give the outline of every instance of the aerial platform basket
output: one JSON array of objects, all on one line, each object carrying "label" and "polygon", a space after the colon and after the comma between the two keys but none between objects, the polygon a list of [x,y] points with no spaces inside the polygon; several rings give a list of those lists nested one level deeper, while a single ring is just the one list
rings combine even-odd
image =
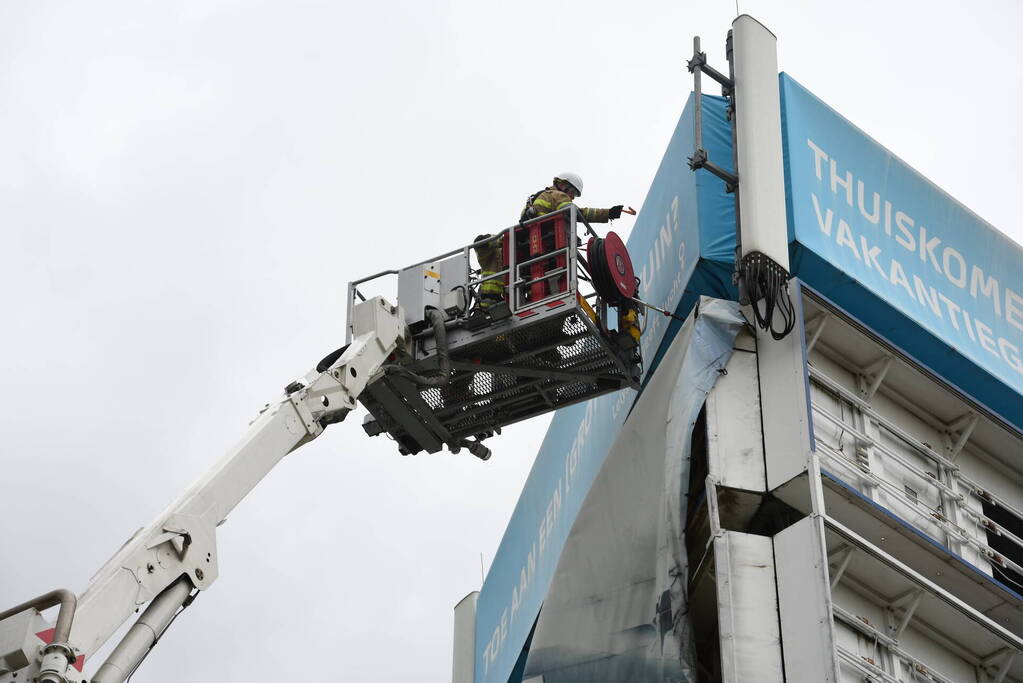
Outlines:
[{"label": "aerial platform basket", "polygon": [[[492,236],[406,268],[383,272],[349,283],[349,322],[356,301],[366,299],[360,288],[387,276],[397,276],[397,302],[404,312],[412,342],[398,361],[401,372],[384,372],[372,380],[359,399],[370,413],[363,426],[370,435],[386,433],[398,442],[402,454],[466,447],[481,458],[490,453],[478,443],[510,424],[625,387],[637,387],[641,364],[636,319],[637,306],[616,292],[594,292],[589,282],[605,282],[609,267],[618,275],[626,272],[634,295],[635,283],[624,247],[602,264],[590,264],[580,253],[576,235],[577,210],[576,206],[512,226]],[[503,298],[480,294],[484,282],[499,282]],[[488,271],[480,268],[477,258],[489,248],[491,261]],[[604,257],[591,238],[590,260]],[[606,275],[593,278],[592,270]],[[443,320],[441,335],[436,327]]]}]

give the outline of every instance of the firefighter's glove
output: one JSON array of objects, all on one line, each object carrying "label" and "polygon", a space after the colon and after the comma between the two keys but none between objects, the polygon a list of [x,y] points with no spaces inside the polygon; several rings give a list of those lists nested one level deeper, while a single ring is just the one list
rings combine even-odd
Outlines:
[{"label": "firefighter's glove", "polygon": [[612,207],[607,211],[609,211],[608,216],[610,220],[615,220],[620,218],[622,214],[623,210],[623,205],[617,205]]}]

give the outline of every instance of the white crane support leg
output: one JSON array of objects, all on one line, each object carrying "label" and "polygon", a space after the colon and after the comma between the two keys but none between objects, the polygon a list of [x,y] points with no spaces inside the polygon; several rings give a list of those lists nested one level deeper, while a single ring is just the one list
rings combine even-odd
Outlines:
[{"label": "white crane support leg", "polygon": [[140,663],[172,620],[190,594],[192,587],[188,580],[182,577],[163,591],[154,599],[93,677],[92,683],[123,683]]},{"label": "white crane support leg", "polygon": [[311,370],[303,384],[289,385],[289,393],[264,408],[241,440],[148,526],[136,532],[99,571],[79,599],[67,642],[50,645],[51,652],[62,648],[61,664],[47,680],[79,680],[80,675],[66,665],[82,655],[88,658],[142,605],[153,601],[93,680],[105,683],[122,681],[142,658],[193,589],[205,589],[218,577],[215,530],[235,507],[285,455],[318,436],[328,424],[340,421],[355,405],[360,392],[375,378],[393,353],[405,344],[408,334],[403,311],[377,296],[355,306],[353,318],[355,340],[333,364],[322,372]]}]

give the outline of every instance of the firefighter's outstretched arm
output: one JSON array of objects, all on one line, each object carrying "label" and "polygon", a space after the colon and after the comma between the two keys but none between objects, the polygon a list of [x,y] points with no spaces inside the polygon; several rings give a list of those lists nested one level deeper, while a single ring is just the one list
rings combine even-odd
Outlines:
[{"label": "firefighter's outstretched arm", "polygon": [[[41,683],[70,683],[83,680],[83,664],[134,612],[149,605],[91,679],[92,683],[122,683],[140,663],[181,608],[190,603],[196,592],[207,588],[219,575],[215,534],[217,526],[284,456],[318,436],[328,424],[341,421],[355,406],[359,394],[378,376],[391,354],[405,343],[408,334],[401,309],[376,296],[355,307],[353,318],[354,341],[328,366],[310,372],[303,380],[289,385],[284,396],[265,406],[241,441],[195,482],[152,523],[136,532],[92,579],[87,589],[76,599],[69,591],[55,591],[0,614],[0,635],[24,631],[24,645],[14,648],[0,647],[0,680],[6,673],[19,674],[16,680],[37,680]],[[38,612],[59,603],[61,608],[55,628],[51,630]]]}]

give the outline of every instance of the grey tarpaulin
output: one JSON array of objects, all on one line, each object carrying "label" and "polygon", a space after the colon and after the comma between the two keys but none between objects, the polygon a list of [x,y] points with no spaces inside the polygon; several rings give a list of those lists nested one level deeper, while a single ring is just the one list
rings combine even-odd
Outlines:
[{"label": "grey tarpaulin", "polygon": [[686,584],[688,570],[684,534],[692,430],[706,397],[731,355],[735,338],[744,322],[737,303],[705,298],[683,326],[622,427],[573,524],[539,617],[525,668],[524,679],[542,676],[543,683],[571,683],[610,681],[692,682],[692,639],[688,626]]}]

